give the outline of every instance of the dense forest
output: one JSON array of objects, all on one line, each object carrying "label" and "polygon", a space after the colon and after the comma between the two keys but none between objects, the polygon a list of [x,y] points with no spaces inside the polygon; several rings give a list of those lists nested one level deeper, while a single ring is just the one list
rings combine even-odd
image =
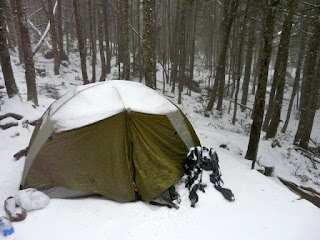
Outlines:
[{"label": "dense forest", "polygon": [[[252,121],[249,144],[245,157],[255,163],[257,155],[261,131],[266,132],[266,138],[275,138],[279,132],[286,133],[292,109],[299,109],[299,124],[294,137],[294,145],[304,149],[309,149],[310,136],[313,128],[319,128],[313,124],[316,112],[320,105],[320,0],[159,0],[0,0],[0,57],[6,93],[9,98],[19,95],[10,57],[14,55],[20,56],[18,64],[24,66],[27,89],[27,100],[38,106],[37,81],[44,73],[36,61],[36,56],[41,55],[48,59],[54,59],[54,75],[60,75],[60,65],[68,65],[70,53],[80,53],[82,84],[105,81],[113,64],[118,67],[117,79],[137,80],[156,90],[160,81],[165,92],[165,85],[170,86],[172,93],[178,92],[178,105],[182,100],[182,92],[190,95],[194,92],[205,91],[206,105],[203,113],[208,116],[213,110],[222,115],[227,112],[222,103],[227,100],[234,106],[232,123],[235,124],[237,113],[250,110]],[[281,119],[284,94],[290,88],[292,92],[285,119]],[[194,80],[195,67],[200,71],[199,66],[211,74],[202,82]],[[249,95],[255,95],[252,110],[248,105]],[[164,71],[163,79],[157,78],[157,71]],[[283,128],[278,127],[281,121],[285,122]]]}]

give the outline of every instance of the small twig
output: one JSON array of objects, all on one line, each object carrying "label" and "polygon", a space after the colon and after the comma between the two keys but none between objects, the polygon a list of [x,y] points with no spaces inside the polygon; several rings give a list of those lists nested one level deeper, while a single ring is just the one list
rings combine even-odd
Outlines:
[{"label": "small twig", "polygon": [[222,131],[223,129],[218,123],[217,125]]},{"label": "small twig", "polygon": [[316,154],[312,152],[306,150],[297,146],[294,146],[295,151],[296,150],[299,150],[303,152],[311,159],[312,156],[313,158],[312,157],[313,161],[314,161],[320,164],[320,161],[315,159],[314,157],[318,158],[319,160],[320,158],[320,156],[319,156]]},{"label": "small twig", "polygon": [[310,141],[318,148],[320,148],[320,144],[315,140],[311,138],[310,137]]},{"label": "small twig", "polygon": [[297,176],[297,172],[299,169],[301,165],[301,161],[297,169],[296,170],[294,175]]}]

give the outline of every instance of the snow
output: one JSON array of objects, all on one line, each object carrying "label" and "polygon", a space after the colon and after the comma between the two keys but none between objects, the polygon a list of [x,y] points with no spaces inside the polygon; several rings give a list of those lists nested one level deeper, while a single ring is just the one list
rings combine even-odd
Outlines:
[{"label": "snow", "polygon": [[[245,113],[238,112],[236,126],[230,125],[231,115],[227,114],[228,102],[224,102],[224,115],[220,115],[215,111],[208,117],[203,117],[203,110],[206,103],[201,101],[199,94],[192,93],[191,98],[183,93],[181,108],[194,127],[203,145],[214,148],[217,152],[225,187],[231,189],[235,195],[236,201],[231,203],[225,200],[209,181],[208,173],[204,173],[203,180],[208,186],[205,193],[199,192],[199,201],[195,208],[191,208],[188,193],[182,181],[177,186],[177,190],[181,196],[181,202],[179,210],[158,207],[141,202],[123,204],[97,197],[64,200],[60,199],[51,199],[49,205],[44,209],[30,212],[24,221],[13,224],[16,233],[6,238],[0,235],[0,239],[34,240],[77,239],[225,239],[243,239],[248,240],[265,239],[316,240],[320,239],[320,212],[318,208],[291,192],[278,181],[276,177],[266,177],[255,170],[250,170],[251,162],[244,159],[248,143],[248,126],[251,120]],[[275,165],[275,174],[304,186],[310,186],[319,191],[319,170],[313,169],[308,159],[291,149],[293,136],[298,122],[292,113],[287,135],[279,135],[283,147],[271,148],[271,142],[261,138],[258,156],[259,162]],[[18,161],[13,160],[13,154],[27,146],[34,127],[30,126],[27,128],[20,124],[4,131],[0,130],[0,216],[6,215],[2,205],[7,197],[16,195],[19,188],[25,158]],[[11,112],[23,115],[23,119],[17,122],[22,123],[25,119],[38,120],[49,106],[54,110],[60,106],[57,102],[43,94],[39,94],[40,107],[34,108],[30,102],[26,102],[26,87],[23,69],[12,64],[23,103],[19,98],[5,99],[1,106],[0,115]],[[75,87],[83,83],[77,80],[80,74],[78,56],[71,54],[69,60],[73,63],[67,68],[61,67],[61,77],[52,74],[53,62],[48,61],[48,77],[37,79],[39,89],[48,84],[54,85],[65,100],[71,97],[77,91],[89,86]],[[143,107],[150,104],[151,98],[156,102],[156,97],[141,88],[132,93],[124,87],[116,87],[124,106],[133,111],[129,95],[142,96],[134,105]],[[91,113],[91,109],[101,110],[103,104],[108,105],[107,101],[91,104],[86,102],[90,96],[85,96],[81,102],[72,107],[81,107],[82,113]],[[320,113],[318,110],[312,134],[313,138],[320,140]],[[194,74],[197,80],[207,81],[207,73],[205,69],[197,68]],[[101,96],[103,89],[109,82],[97,85],[94,98],[105,99],[109,96]],[[117,78],[117,69],[113,68],[109,79]],[[177,104],[177,96],[169,99]],[[226,149],[220,148],[220,144],[228,144]],[[166,95],[170,94],[170,86],[167,86]],[[162,73],[158,72],[158,79],[162,79]],[[283,114],[286,114],[286,100]],[[163,88],[158,81],[158,89]],[[253,95],[248,100],[253,103]],[[285,98],[291,95],[287,92]],[[37,61],[42,60],[38,56]],[[65,114],[69,114],[66,108]]]},{"label": "snow", "polygon": [[49,204],[50,200],[48,196],[41,192],[36,190],[37,189],[28,188],[30,189],[26,189],[18,191],[14,198],[15,198],[16,204],[20,206],[27,211],[36,210],[44,208]]},{"label": "snow", "polygon": [[[89,84],[87,85],[78,87],[65,95],[54,103],[49,110],[49,118],[53,121],[56,132],[60,132],[82,127],[107,118],[117,114],[126,110],[150,114],[159,114],[163,115],[177,110],[177,108],[169,101],[155,91],[139,83],[118,80],[116,81],[109,81],[102,83]],[[144,101],[147,97],[148,101]]]},{"label": "snow", "polygon": [[15,123],[19,122],[15,119],[11,117],[7,117],[9,118],[6,118],[2,120],[0,120],[0,125],[5,125],[11,123]]}]

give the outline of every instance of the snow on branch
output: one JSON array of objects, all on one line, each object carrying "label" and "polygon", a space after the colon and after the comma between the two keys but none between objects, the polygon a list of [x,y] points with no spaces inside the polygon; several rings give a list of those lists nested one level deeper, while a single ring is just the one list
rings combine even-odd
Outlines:
[{"label": "snow on branch", "polygon": [[[46,29],[42,35],[34,50],[33,51],[33,55],[35,55],[40,48],[46,37],[50,29],[50,21],[49,21]],[[55,15],[57,4],[57,0],[54,6],[53,13],[53,15]]]},{"label": "snow on branch", "polygon": [[[30,19],[27,19],[28,22],[32,29],[36,32],[38,36],[42,37],[42,34],[40,30],[32,23]],[[52,46],[46,41],[44,41],[46,45],[48,48],[52,48]]]}]

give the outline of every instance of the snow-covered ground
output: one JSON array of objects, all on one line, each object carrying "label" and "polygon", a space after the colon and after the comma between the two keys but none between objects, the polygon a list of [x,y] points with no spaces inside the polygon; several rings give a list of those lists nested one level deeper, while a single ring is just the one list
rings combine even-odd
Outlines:
[{"label": "snow-covered ground", "polygon": [[[201,141],[202,145],[215,148],[219,156],[225,186],[233,191],[236,199],[234,203],[227,202],[209,181],[208,175],[204,175],[204,182],[208,184],[205,193],[199,193],[199,201],[195,208],[191,208],[188,193],[182,182],[176,186],[182,200],[179,210],[153,206],[143,202],[128,203],[123,204],[97,197],[67,200],[53,199],[45,209],[29,212],[25,221],[13,224],[16,232],[10,239],[25,240],[48,239],[200,239],[205,238],[216,239],[301,239],[316,240],[320,239],[320,212],[318,208],[288,190],[274,177],[266,177],[254,170],[250,170],[251,163],[243,158],[247,149],[250,118],[244,113],[239,114],[238,121],[235,126],[230,124],[232,116],[227,111],[229,102],[225,100],[225,111],[222,116],[214,111],[208,118],[203,115],[204,104],[199,94],[192,93],[191,97],[184,94],[181,107],[192,123]],[[0,115],[10,112],[21,114],[24,118],[16,121],[19,126],[0,131],[0,216],[6,215],[2,205],[7,197],[14,196],[19,187],[24,162],[24,158],[18,161],[13,160],[13,154],[27,146],[33,130],[33,126],[22,123],[26,120],[31,122],[39,118],[56,97],[81,84],[81,75],[77,56],[71,55],[70,66],[62,67],[60,76],[53,76],[51,61],[45,60],[48,74],[45,78],[37,77],[40,106],[35,109],[31,103],[21,102],[18,98],[8,99],[4,98],[0,111]],[[271,148],[271,141],[261,140],[258,154],[260,163],[275,166],[275,174],[304,186],[310,186],[319,191],[320,187],[320,171],[313,168],[309,159],[303,157],[292,149],[292,141],[297,125],[293,115],[288,129],[289,135],[278,135],[283,147]],[[23,101],[26,97],[26,89],[23,69],[14,65],[14,73]],[[312,136],[320,142],[320,114],[318,110]],[[205,79],[206,71],[196,71],[196,79]],[[166,95],[172,101],[177,102],[177,97],[171,94],[168,85]],[[116,68],[113,68],[108,79],[117,79]],[[220,148],[220,144],[228,144],[226,149]],[[158,80],[162,79],[162,75],[159,71]],[[284,115],[287,108],[287,102],[285,102]],[[45,62],[40,57],[37,62]],[[289,98],[290,92],[284,98]],[[158,87],[162,89],[161,82]],[[252,95],[249,100],[253,102]],[[0,85],[4,85],[1,79]]]}]

